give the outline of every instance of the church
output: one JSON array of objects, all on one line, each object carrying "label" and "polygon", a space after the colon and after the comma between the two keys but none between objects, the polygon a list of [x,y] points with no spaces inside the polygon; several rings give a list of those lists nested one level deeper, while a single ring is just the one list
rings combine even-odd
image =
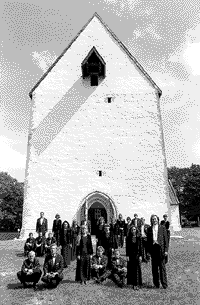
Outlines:
[{"label": "church", "polygon": [[21,238],[26,238],[29,232],[35,232],[36,221],[41,211],[48,220],[48,228],[50,232],[56,212],[60,214],[62,221],[66,220],[71,224],[74,219],[80,223],[85,217],[91,221],[92,227],[92,234],[95,234],[95,222],[102,215],[108,223],[112,217],[117,218],[120,212],[124,219],[129,215],[132,219],[135,212],[140,217],[145,217],[147,224],[152,213],[157,214],[161,220],[164,213],[168,213],[171,224],[171,230],[178,231],[180,227],[179,204],[173,187],[168,178],[163,129],[161,116],[160,103],[162,92],[136,59],[103,21],[96,12],[43,76],[31,91],[32,109],[30,116],[29,133],[28,141],[24,200]]}]

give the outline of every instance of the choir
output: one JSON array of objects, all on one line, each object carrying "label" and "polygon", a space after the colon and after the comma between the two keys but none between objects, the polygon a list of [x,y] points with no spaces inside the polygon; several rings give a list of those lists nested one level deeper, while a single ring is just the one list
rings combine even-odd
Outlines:
[{"label": "choir", "polygon": [[[161,283],[165,290],[167,287],[167,278],[165,265],[168,261],[168,252],[170,237],[170,224],[167,218],[167,214],[163,215],[164,220],[159,223],[159,219],[157,215],[151,215],[150,221],[150,225],[146,223],[144,218],[138,218],[138,214],[134,214],[134,218],[126,217],[127,223],[120,213],[118,219],[111,219],[110,224],[104,222],[104,218],[100,217],[97,223],[96,238],[96,253],[93,253],[93,249],[91,235],[91,223],[85,219],[81,222],[80,227],[74,220],[71,227],[66,220],[62,223],[59,214],[56,214],[52,229],[52,233],[48,233],[48,238],[44,238],[48,228],[48,222],[41,211],[40,216],[36,223],[36,231],[39,236],[35,239],[31,232],[25,243],[24,248],[24,255],[29,257],[24,262],[21,270],[17,274],[18,278],[25,287],[27,282],[32,282],[35,288],[40,278],[48,286],[56,287],[63,278],[63,269],[68,267],[71,261],[77,260],[76,267],[75,280],[85,285],[92,277],[98,285],[109,278],[117,285],[122,288],[127,284],[132,286],[134,290],[138,289],[142,287],[142,274],[141,263],[147,263],[151,260],[153,282],[155,287],[159,289]],[[44,273],[43,277],[40,269],[40,265],[37,257],[46,255],[43,268]],[[120,256],[119,248],[123,248],[125,241],[125,259]],[[56,251],[61,248],[61,255]]]}]

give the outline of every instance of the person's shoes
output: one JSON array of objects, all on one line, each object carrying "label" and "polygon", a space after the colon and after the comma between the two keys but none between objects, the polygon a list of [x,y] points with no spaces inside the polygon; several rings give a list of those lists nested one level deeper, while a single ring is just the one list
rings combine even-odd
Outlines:
[{"label": "person's shoes", "polygon": [[161,287],[158,285],[154,285],[154,289],[155,288],[159,289]]},{"label": "person's shoes", "polygon": [[26,282],[21,283],[23,284],[23,288],[27,288],[28,286]]},{"label": "person's shoes", "polygon": [[33,283],[33,289],[36,290],[37,290],[38,286],[37,287],[37,283]]},{"label": "person's shoes", "polygon": [[163,286],[163,289],[167,289],[169,287],[167,286]]},{"label": "person's shoes", "polygon": [[81,282],[80,282],[82,286],[84,283],[82,280]]},{"label": "person's shoes", "polygon": [[100,284],[101,282],[98,278],[96,281],[97,284]]},{"label": "person's shoes", "polygon": [[84,281],[84,284],[87,285],[87,281]]}]

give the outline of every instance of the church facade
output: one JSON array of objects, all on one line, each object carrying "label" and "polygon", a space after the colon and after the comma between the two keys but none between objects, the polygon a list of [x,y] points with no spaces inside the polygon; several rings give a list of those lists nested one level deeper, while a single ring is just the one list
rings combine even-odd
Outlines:
[{"label": "church facade", "polygon": [[32,111],[30,116],[29,139],[28,143],[22,230],[21,237],[25,239],[30,231],[35,232],[35,224],[40,212],[43,211],[48,221],[50,231],[56,213],[60,214],[62,221],[67,220],[71,225],[73,218],[80,222],[85,217],[91,219],[93,235],[95,231],[95,222],[101,215],[109,222],[112,217],[117,218],[120,212],[125,219],[129,215],[132,219],[134,213],[138,213],[139,217],[144,216],[148,224],[151,214],[155,213],[161,218],[164,213],[168,214],[173,230],[178,230],[180,226],[178,202],[174,196],[173,188],[168,179],[160,105],[160,100],[162,92],[137,61],[96,13],[95,13],[66,49],[32,90],[30,94],[32,101]]}]

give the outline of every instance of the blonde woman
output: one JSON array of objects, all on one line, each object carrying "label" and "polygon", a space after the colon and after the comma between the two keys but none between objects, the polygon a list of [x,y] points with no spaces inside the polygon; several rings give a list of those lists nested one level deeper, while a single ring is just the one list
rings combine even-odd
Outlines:
[{"label": "blonde woman", "polygon": [[91,260],[93,254],[93,250],[91,238],[91,235],[88,233],[87,226],[83,225],[81,227],[81,235],[79,235],[76,252],[77,260],[76,275],[75,280],[81,282],[81,284],[86,284],[87,280],[90,280],[91,268],[91,264],[90,260]]}]

